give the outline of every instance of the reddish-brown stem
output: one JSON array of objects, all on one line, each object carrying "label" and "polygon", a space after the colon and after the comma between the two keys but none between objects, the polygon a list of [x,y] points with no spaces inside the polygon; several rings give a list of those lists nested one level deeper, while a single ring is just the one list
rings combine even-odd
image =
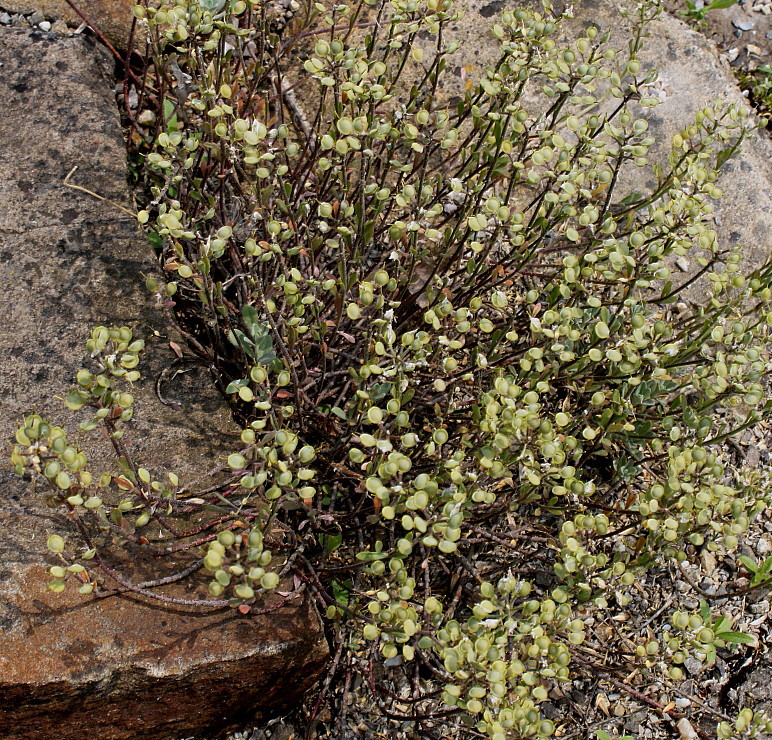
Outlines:
[{"label": "reddish-brown stem", "polygon": [[[98,38],[121,64],[125,65],[125,59],[116,49],[100,30],[71,0],[64,0],[72,9],[95,34]],[[135,75],[128,65],[126,65],[126,73],[131,77],[135,84],[140,85],[141,81]]]}]

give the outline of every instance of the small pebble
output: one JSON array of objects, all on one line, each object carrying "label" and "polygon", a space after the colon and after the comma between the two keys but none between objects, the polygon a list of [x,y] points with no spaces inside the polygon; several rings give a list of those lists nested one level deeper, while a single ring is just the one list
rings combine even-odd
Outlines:
[{"label": "small pebble", "polygon": [[12,21],[11,17],[8,13],[4,12],[0,14],[0,24],[5,25],[9,25]]},{"label": "small pebble", "polygon": [[40,12],[35,12],[27,18],[28,22],[32,25],[37,25],[45,20],[45,18]]},{"label": "small pebble", "polygon": [[156,117],[155,113],[151,110],[143,110],[137,117],[137,123],[144,127],[149,127],[153,125],[156,121]]},{"label": "small pebble", "polygon": [[689,267],[689,261],[683,257],[679,257],[676,261],[677,268],[683,272],[688,271]]},{"label": "small pebble", "polygon": [[755,549],[758,555],[763,556],[769,554],[772,550],[772,538],[769,534],[765,534],[760,537],[756,543]]},{"label": "small pebble", "polygon": [[51,30],[52,24],[48,21],[43,21],[38,24],[39,28],[45,32],[47,32]]},{"label": "small pebble", "polygon": [[682,718],[677,722],[676,727],[680,734],[680,740],[692,740],[699,737],[697,733],[691,724],[686,718]]},{"label": "small pebble", "polygon": [[741,31],[749,31],[755,29],[755,22],[750,20],[746,21],[741,21],[733,20],[732,23],[733,26]]},{"label": "small pebble", "polygon": [[740,53],[740,49],[738,47],[734,47],[727,52],[727,58],[730,63],[734,62],[738,57]]},{"label": "small pebble", "polygon": [[705,548],[700,553],[700,560],[704,570],[708,575],[712,575],[716,569],[717,561],[715,556]]},{"label": "small pebble", "polygon": [[685,697],[677,697],[674,702],[678,708],[685,708],[691,706],[692,703],[691,700]]}]

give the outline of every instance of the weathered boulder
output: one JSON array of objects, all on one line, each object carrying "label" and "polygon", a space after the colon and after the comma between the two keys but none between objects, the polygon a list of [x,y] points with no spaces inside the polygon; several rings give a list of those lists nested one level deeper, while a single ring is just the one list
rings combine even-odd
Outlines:
[{"label": "weathered boulder", "polygon": [[[46,570],[52,564],[44,543],[51,532],[76,540],[73,528],[45,504],[45,495],[12,473],[6,458],[0,472],[0,738],[19,740],[87,738],[175,738],[222,731],[294,702],[314,680],[327,658],[327,649],[313,605],[300,599],[262,616],[245,616],[231,611],[205,612],[117,596],[101,599],[48,592]],[[61,403],[76,369],[89,363],[82,343],[97,323],[131,325],[139,335],[151,338],[166,331],[145,290],[140,272],[154,270],[151,249],[138,234],[135,221],[112,206],[62,184],[75,165],[74,181],[114,202],[127,204],[125,149],[112,92],[109,56],[83,36],[70,38],[0,27],[0,263],[2,271],[0,350],[0,438],[9,440],[24,413],[34,410],[63,422],[73,415]],[[135,388],[137,415],[128,425],[127,442],[139,461],[155,472],[174,469],[185,483],[212,466],[237,440],[227,409],[204,374],[182,376],[185,385],[168,384],[163,393],[181,404],[179,411],[161,403],[154,392],[155,379],[174,357],[160,338],[150,343],[143,381]],[[80,436],[92,459],[106,458],[104,445],[94,433]]]},{"label": "weathered boulder", "polygon": [[[644,69],[655,68],[659,76],[651,91],[662,102],[646,114],[651,130],[658,143],[651,151],[651,160],[665,162],[672,137],[692,122],[697,111],[714,101],[748,107],[729,66],[720,56],[715,46],[702,35],[666,12],[650,25],[650,36],[644,40],[641,61]],[[772,143],[767,132],[759,131],[745,141],[737,154],[723,166],[719,182],[724,195],[715,205],[716,229],[721,246],[726,248],[736,244],[742,245],[747,270],[762,265],[772,254]],[[594,22],[614,29],[613,41],[624,49],[625,27],[613,3],[608,0],[584,0],[571,27],[584,26]],[[649,169],[644,168],[628,173],[626,188],[644,192],[655,183]]]},{"label": "weathered boulder", "polygon": [[[651,134],[658,141],[649,154],[652,160],[664,163],[670,150],[671,138],[693,122],[696,112],[715,100],[748,108],[748,102],[742,95],[729,65],[721,58],[715,46],[702,35],[666,12],[649,26],[649,35],[644,41],[640,58],[644,70],[652,67],[658,71],[658,78],[648,93],[659,98],[660,104],[646,113]],[[768,133],[757,132],[744,142],[738,153],[723,166],[719,183],[725,195],[715,203],[716,228],[720,244],[725,248],[738,244],[742,245],[747,269],[765,263],[772,250],[772,146]],[[612,29],[611,41],[621,49],[626,49],[626,33],[629,26],[620,14],[616,4],[610,0],[583,0],[577,7],[574,20],[569,25],[566,35],[575,37],[581,29],[593,24]],[[630,170],[623,185],[628,190],[646,192],[655,183],[649,168]]]},{"label": "weathered boulder", "polygon": [[[695,113],[715,100],[748,107],[729,66],[720,56],[715,46],[703,36],[669,14],[665,13],[650,24],[640,57],[643,69],[656,68],[660,74],[647,93],[661,101],[657,107],[643,110],[657,143],[650,151],[651,161],[666,163],[673,136],[693,122]],[[739,153],[724,166],[719,182],[725,196],[716,202],[716,227],[722,247],[741,244],[749,265],[758,266],[768,258],[772,243],[772,145],[768,135],[763,132],[746,140]],[[491,32],[491,27],[503,11],[526,5],[541,5],[532,0],[455,0],[454,7],[463,13],[461,19],[449,25],[443,33],[443,43],[458,42],[459,50],[447,58],[447,68],[436,91],[438,100],[453,103],[461,100],[467,86],[498,59],[501,48]],[[562,21],[558,37],[571,42],[592,25],[611,32],[610,44],[626,53],[630,26],[615,0],[582,0],[574,5],[574,18]],[[620,192],[649,192],[654,182],[650,167],[629,169],[620,183]],[[424,74],[424,66],[409,61],[399,87],[405,91]],[[300,74],[297,97],[313,110],[313,93],[306,77]],[[428,34],[420,34],[416,43],[423,48],[425,59],[431,58],[436,50],[436,40]],[[354,43],[360,43],[370,29],[364,28]],[[312,54],[313,40],[303,51],[305,57]],[[633,0],[624,0],[623,7],[632,8]]]}]

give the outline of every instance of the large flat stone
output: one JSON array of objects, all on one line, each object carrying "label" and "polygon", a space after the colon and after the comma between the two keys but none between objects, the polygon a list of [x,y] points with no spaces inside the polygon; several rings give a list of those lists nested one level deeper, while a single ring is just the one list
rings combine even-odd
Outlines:
[{"label": "large flat stone", "polygon": [[[45,507],[45,493],[16,477],[5,460],[0,467],[0,738],[11,740],[154,738],[162,740],[223,731],[296,701],[315,678],[327,658],[327,647],[313,606],[300,599],[264,616],[195,610],[118,596],[101,599],[48,592],[46,537],[53,532],[77,541],[73,528],[54,510]],[[144,288],[141,273],[154,270],[151,249],[138,234],[135,221],[116,208],[62,184],[67,174],[78,165],[73,181],[117,203],[127,204],[125,149],[112,93],[111,62],[101,49],[82,37],[64,38],[0,27],[0,267],[3,280],[0,295],[0,438],[8,440],[24,414],[34,410],[75,428],[77,422],[61,403],[76,369],[89,363],[82,343],[97,323],[131,325],[138,335],[151,338],[166,331]],[[136,458],[155,473],[176,470],[184,484],[204,471],[238,443],[228,410],[203,373],[182,375],[185,385],[168,385],[164,394],[182,402],[179,411],[161,403],[154,392],[155,379],[174,358],[161,338],[151,341],[143,381],[135,387],[137,417],[128,424],[127,442]],[[107,465],[109,445],[97,435],[79,433],[98,474]],[[139,577],[152,566],[139,559],[135,567]],[[186,596],[188,586],[180,585],[174,595]]]},{"label": "large flat stone", "polygon": [[[651,91],[662,102],[647,113],[651,133],[658,140],[650,155],[652,160],[664,163],[670,151],[670,143],[673,136],[692,123],[696,112],[718,99],[723,105],[733,104],[749,109],[748,102],[742,95],[730,67],[719,55],[717,48],[701,34],[666,12],[652,23],[640,57],[644,69],[655,68],[659,76]],[[715,226],[720,244],[724,249],[738,244],[742,246],[747,269],[761,266],[772,254],[772,143],[767,132],[758,131],[745,141],[736,155],[725,164],[721,171],[719,184],[724,194],[715,204],[716,221]],[[594,23],[614,29],[612,42],[624,49],[626,25],[610,0],[586,0],[581,3],[572,30]],[[654,179],[647,167],[628,173],[625,187],[643,192],[654,186]]]},{"label": "large flat stone", "polygon": [[[715,46],[703,36],[669,14],[665,13],[649,25],[640,58],[644,71],[654,67],[660,76],[648,92],[662,101],[656,108],[640,110],[649,121],[651,134],[658,142],[650,151],[650,161],[666,164],[673,136],[693,123],[696,112],[716,100],[749,108],[727,63],[721,59]],[[716,202],[716,228],[722,248],[740,243],[749,265],[756,267],[765,262],[772,250],[772,146],[768,133],[760,132],[745,141],[739,153],[724,166],[719,183],[725,196]],[[501,47],[490,30],[503,11],[525,6],[541,6],[534,0],[455,0],[454,7],[462,12],[462,17],[444,28],[443,43],[459,43],[458,51],[447,58],[447,67],[437,90],[437,99],[454,105],[463,99],[467,86],[498,60]],[[618,6],[633,8],[634,0],[583,0],[574,4],[574,18],[562,21],[556,37],[571,43],[591,25],[611,31],[610,44],[626,53],[630,26]],[[629,169],[620,183],[620,192],[647,192],[655,183],[650,167]],[[423,77],[425,67],[409,61],[398,88],[407,92],[412,84]],[[312,112],[315,89],[301,72],[297,96]],[[425,62],[436,52],[436,40],[428,34],[420,34],[416,42],[423,49]],[[525,106],[538,113],[545,100],[529,99]],[[369,28],[355,33],[351,43],[361,43]],[[302,57],[312,56],[314,39],[301,50]]]}]

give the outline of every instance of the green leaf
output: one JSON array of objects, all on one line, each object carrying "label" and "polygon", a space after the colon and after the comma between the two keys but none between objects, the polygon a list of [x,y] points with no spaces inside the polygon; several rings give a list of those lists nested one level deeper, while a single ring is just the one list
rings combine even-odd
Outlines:
[{"label": "green leaf", "polygon": [[231,394],[239,392],[240,389],[247,386],[249,382],[247,379],[238,379],[230,382],[225,390],[226,394]]},{"label": "green leaf", "polygon": [[[260,364],[267,365],[277,357],[273,347],[273,341],[268,324],[262,322],[255,308],[251,305],[245,305],[242,309],[242,316],[252,341],[237,329],[233,330],[234,337],[238,340],[238,344],[246,354]],[[231,342],[235,344],[232,338]]]},{"label": "green leaf", "polygon": [[709,644],[706,649],[706,654],[705,665],[709,666],[715,663],[716,657],[716,648],[714,644]]},{"label": "green leaf", "polygon": [[272,350],[273,346],[273,341],[271,336],[267,335],[261,336],[259,335],[255,337],[253,335],[255,347],[258,352],[262,354]]},{"label": "green leaf", "polygon": [[763,563],[759,569],[758,574],[760,576],[766,576],[772,569],[772,556],[770,556],[765,559]]},{"label": "green leaf", "polygon": [[596,736],[597,740],[611,740],[611,736],[606,732],[602,730],[596,730]]},{"label": "green leaf", "polygon": [[253,359],[255,358],[255,346],[253,342],[247,338],[245,334],[240,329],[233,329],[228,332],[228,340],[235,346],[241,348],[244,353],[249,357]]},{"label": "green leaf", "polygon": [[242,316],[247,327],[254,339],[256,334],[261,336],[265,333],[262,329],[263,325],[260,320],[256,310],[252,305],[247,304],[242,309]]},{"label": "green leaf", "polygon": [[734,148],[730,147],[719,152],[716,157],[716,169],[720,169],[732,155],[734,152]]},{"label": "green leaf", "polygon": [[334,552],[342,543],[343,538],[342,534],[338,534],[334,535],[326,535],[324,538],[324,544],[327,554]]},{"label": "green leaf", "polygon": [[[77,390],[73,390],[69,394],[65,403],[68,409],[73,410],[78,410],[83,407],[87,398],[87,395],[81,391]],[[22,444],[27,444],[30,442],[22,442],[17,435],[17,440]]]},{"label": "green leaf", "polygon": [[58,535],[51,535],[47,540],[47,546],[49,550],[54,553],[60,553],[64,551],[65,543],[64,539]]},{"label": "green leaf", "polygon": [[728,643],[741,644],[755,644],[756,641],[754,637],[740,632],[728,631],[730,632],[722,632],[714,634],[716,639],[720,639]]},{"label": "green leaf", "polygon": [[350,598],[350,590],[347,585],[334,580],[332,583],[332,591],[333,597],[337,603],[343,606],[348,606]]},{"label": "green leaf", "polygon": [[356,554],[356,559],[365,562],[371,562],[377,560],[382,560],[389,556],[387,553],[367,551],[363,551]]},{"label": "green leaf", "polygon": [[163,107],[164,109],[164,118],[167,128],[167,133],[172,133],[178,131],[178,120],[175,112],[176,106],[174,102],[165,98]]},{"label": "green leaf", "polygon": [[737,0],[713,0],[713,2],[709,5],[704,8],[706,11],[729,8],[737,4]]},{"label": "green leaf", "polygon": [[379,400],[385,397],[390,391],[392,387],[392,383],[377,383],[369,390],[370,400],[374,402]]},{"label": "green leaf", "polygon": [[754,560],[747,556],[742,555],[737,558],[746,568],[750,572],[754,574],[758,573],[759,569],[758,564]]},{"label": "green leaf", "polygon": [[152,247],[160,250],[163,246],[163,240],[161,236],[155,231],[149,231],[147,234],[147,238]]},{"label": "green leaf", "polygon": [[349,420],[346,414],[339,406],[334,406],[331,410],[332,413],[339,418],[345,420]]},{"label": "green leaf", "polygon": [[643,195],[637,192],[633,192],[628,195],[620,201],[620,205],[630,205],[635,203],[643,199]]},{"label": "green leaf", "polygon": [[227,460],[228,466],[232,469],[237,470],[241,470],[246,468],[247,462],[243,455],[235,453],[229,456]]},{"label": "green leaf", "polygon": [[362,232],[362,240],[365,245],[369,245],[372,241],[374,233],[375,224],[375,220],[368,220],[364,225]]}]

